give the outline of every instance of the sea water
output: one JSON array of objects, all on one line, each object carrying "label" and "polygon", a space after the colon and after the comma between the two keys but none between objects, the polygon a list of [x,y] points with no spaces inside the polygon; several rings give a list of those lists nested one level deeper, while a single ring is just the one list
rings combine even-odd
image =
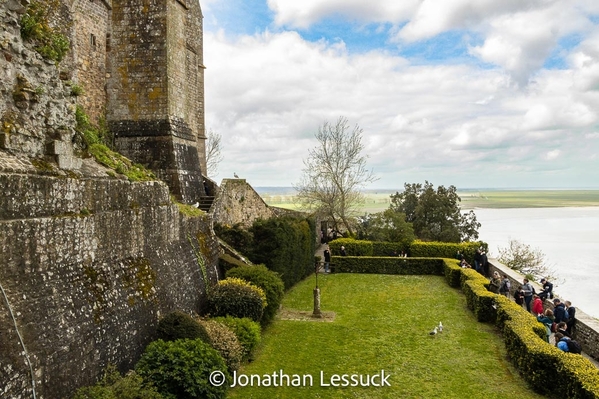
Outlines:
[{"label": "sea water", "polygon": [[482,225],[479,231],[479,239],[489,244],[490,257],[498,257],[500,248],[506,248],[510,239],[515,239],[536,249],[540,249],[545,255],[546,264],[554,270],[559,281],[554,284],[554,291],[560,298],[571,301],[573,305],[591,316],[599,318],[599,263],[599,207],[569,207],[565,208],[523,208],[501,209],[476,209],[475,212],[478,220]]}]

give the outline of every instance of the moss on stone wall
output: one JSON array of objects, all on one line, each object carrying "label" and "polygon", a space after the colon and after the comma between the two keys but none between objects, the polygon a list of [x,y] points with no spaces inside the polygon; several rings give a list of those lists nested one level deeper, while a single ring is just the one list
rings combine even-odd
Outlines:
[{"label": "moss on stone wall", "polygon": [[155,289],[156,273],[151,266],[150,261],[146,258],[136,258],[127,260],[124,264],[125,273],[122,279],[126,288],[133,291],[128,297],[128,304],[131,306],[135,305],[138,300],[146,301],[155,299]]}]

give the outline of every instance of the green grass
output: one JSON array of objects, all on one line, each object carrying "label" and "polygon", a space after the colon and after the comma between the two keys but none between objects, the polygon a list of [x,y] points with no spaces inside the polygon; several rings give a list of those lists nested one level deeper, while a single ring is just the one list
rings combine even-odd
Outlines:
[{"label": "green grass", "polygon": [[[492,325],[478,323],[466,306],[465,298],[460,291],[450,288],[440,276],[408,276],[336,274],[319,277],[322,310],[336,312],[336,319],[332,322],[276,320],[263,334],[263,341],[252,363],[243,367],[238,373],[264,375],[283,370],[287,375],[313,375],[313,387],[247,387],[230,389],[228,398],[503,398],[516,396],[530,398],[543,397],[530,390],[507,360],[503,342]],[[374,374],[382,371],[389,375],[390,387],[320,387],[320,370],[327,376],[334,374]],[[291,290],[282,302],[285,309],[312,310],[314,278],[303,281]],[[446,331],[433,337],[427,333],[442,320]]]}]

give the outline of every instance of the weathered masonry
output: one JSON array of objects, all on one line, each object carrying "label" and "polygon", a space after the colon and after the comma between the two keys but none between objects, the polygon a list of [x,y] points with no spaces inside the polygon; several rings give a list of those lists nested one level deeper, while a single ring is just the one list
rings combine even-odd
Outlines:
[{"label": "weathered masonry", "polygon": [[195,0],[112,0],[112,23],[108,51],[110,77],[107,82],[107,119],[110,129],[115,135],[117,147],[121,153],[157,172],[158,176],[168,184],[174,194],[185,203],[195,203],[204,193],[202,174],[205,170],[204,83],[202,36],[202,15],[199,2]]}]

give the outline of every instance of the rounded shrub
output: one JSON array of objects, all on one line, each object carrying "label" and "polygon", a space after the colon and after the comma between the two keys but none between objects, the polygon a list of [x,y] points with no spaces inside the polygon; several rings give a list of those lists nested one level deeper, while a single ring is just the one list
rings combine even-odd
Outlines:
[{"label": "rounded shrub", "polygon": [[255,321],[260,321],[266,302],[266,297],[263,290],[244,280],[236,278],[228,278],[220,281],[212,289],[207,302],[208,312],[212,317],[224,316],[247,317]]},{"label": "rounded shrub", "polygon": [[93,386],[83,387],[78,389],[72,399],[163,399],[163,396],[152,386],[146,386],[142,378],[134,371],[129,371],[123,378],[114,365],[109,365],[106,370],[103,379]]},{"label": "rounded shrub", "polygon": [[212,347],[217,350],[225,361],[230,372],[238,369],[241,363],[243,357],[244,351],[234,332],[227,326],[215,320],[199,320],[199,323],[202,324],[208,334],[209,342]]},{"label": "rounded shrub", "polygon": [[[226,394],[226,388],[231,381],[226,365],[219,353],[208,344],[199,339],[194,340],[183,339],[175,341],[167,342],[160,340],[155,341],[150,344],[135,367],[136,372],[146,381],[154,385],[164,397],[169,399],[184,398],[224,398]],[[209,378],[213,371],[219,371],[225,374],[226,382],[220,386],[211,385]]]},{"label": "rounded shrub", "polygon": [[272,271],[262,264],[257,266],[246,266],[233,268],[227,272],[226,276],[240,278],[249,282],[263,289],[265,293],[267,302],[262,319],[262,324],[267,324],[274,319],[283,297],[284,293],[284,284],[278,273]]},{"label": "rounded shrub", "polygon": [[157,330],[158,338],[167,341],[173,341],[179,339],[201,339],[206,342],[208,342],[209,337],[203,325],[189,315],[181,311],[176,311],[166,315],[166,316],[159,321]]},{"label": "rounded shrub", "polygon": [[236,336],[243,349],[243,360],[251,360],[253,352],[258,345],[261,339],[261,329],[258,323],[248,318],[238,318],[230,316],[220,317],[214,319],[230,328]]}]

